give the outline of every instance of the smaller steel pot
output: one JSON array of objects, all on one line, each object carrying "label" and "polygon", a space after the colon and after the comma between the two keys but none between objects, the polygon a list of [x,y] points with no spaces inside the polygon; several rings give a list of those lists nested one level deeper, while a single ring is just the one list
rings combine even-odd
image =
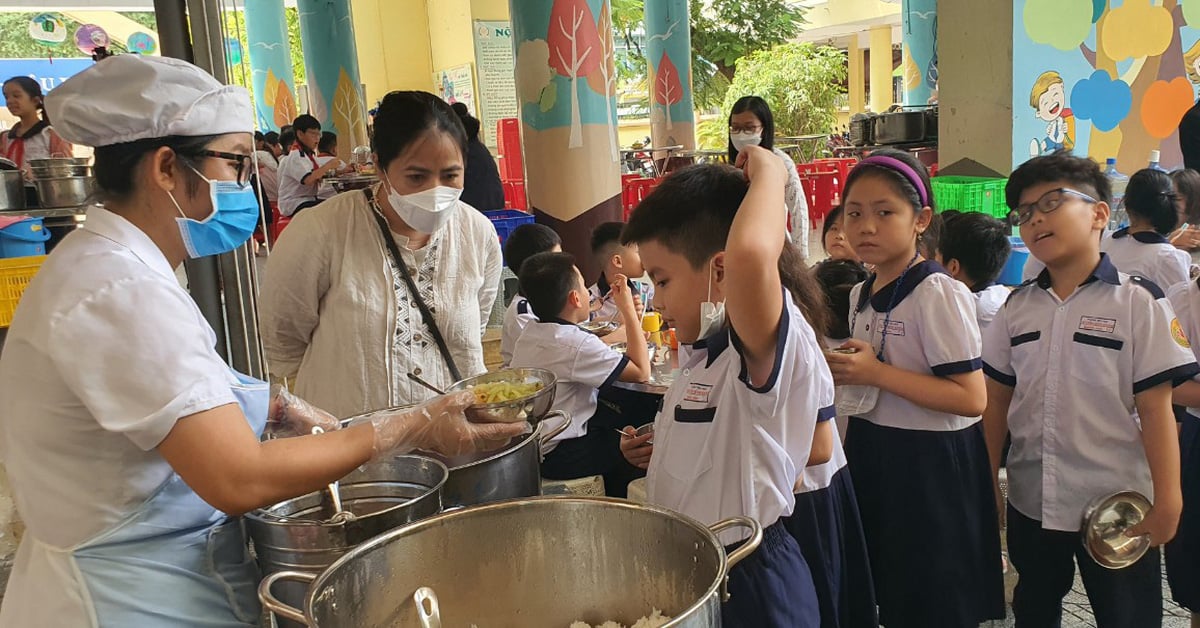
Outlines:
[{"label": "smaller steel pot", "polygon": [[1094,500],[1084,511],[1081,528],[1082,541],[1089,555],[1100,565],[1109,569],[1121,569],[1129,566],[1141,559],[1150,548],[1150,536],[1126,537],[1126,531],[1142,521],[1151,508],[1151,503],[1145,496],[1135,491],[1123,491]]},{"label": "smaller steel pot", "polygon": [[0,210],[21,210],[27,208],[25,186],[21,170],[0,170]]},{"label": "smaller steel pot", "polygon": [[54,178],[35,179],[34,184],[37,190],[40,205],[45,208],[76,207],[86,204],[95,190],[95,180],[91,177],[54,177]]}]

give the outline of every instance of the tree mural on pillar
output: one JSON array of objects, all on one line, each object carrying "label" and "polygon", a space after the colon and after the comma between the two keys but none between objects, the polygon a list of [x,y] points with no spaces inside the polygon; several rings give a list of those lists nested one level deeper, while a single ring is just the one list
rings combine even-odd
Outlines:
[{"label": "tree mural on pillar", "polygon": [[595,20],[586,0],[554,0],[551,11],[547,42],[551,50],[550,63],[555,72],[571,81],[571,126],[568,147],[573,148],[583,147],[582,126],[580,109],[579,78],[593,74],[601,63],[600,38]]},{"label": "tree mural on pillar", "polygon": [[664,51],[655,74],[654,90],[655,102],[664,108],[667,128],[669,130],[673,128],[673,123],[671,115],[671,106],[677,104],[682,101],[683,88],[677,68],[670,59]]},{"label": "tree mural on pillar", "polygon": [[619,161],[617,130],[614,118],[613,103],[616,96],[617,73],[615,63],[614,40],[614,31],[611,18],[611,11],[607,0],[601,6],[599,21],[597,25],[599,47],[601,52],[600,60],[595,71],[588,75],[588,83],[592,90],[605,97],[606,122],[609,134],[611,160],[615,162]]}]

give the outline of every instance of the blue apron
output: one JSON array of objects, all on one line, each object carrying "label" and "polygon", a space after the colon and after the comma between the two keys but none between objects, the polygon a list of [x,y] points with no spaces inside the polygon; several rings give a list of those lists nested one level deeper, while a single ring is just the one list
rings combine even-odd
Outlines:
[{"label": "blue apron", "polygon": [[[142,506],[123,521],[74,549],[73,557],[99,626],[198,626],[211,627],[258,626],[261,611],[255,590],[261,577],[248,551],[241,518],[230,518],[201,499],[177,474],[173,473]],[[266,422],[269,399],[269,384],[234,372],[239,382],[231,388],[255,434],[261,436]]]}]

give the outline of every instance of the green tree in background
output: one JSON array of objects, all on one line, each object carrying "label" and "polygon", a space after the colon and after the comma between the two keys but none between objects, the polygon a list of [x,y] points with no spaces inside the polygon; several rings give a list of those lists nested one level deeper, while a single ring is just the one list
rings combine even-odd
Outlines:
[{"label": "green tree in background", "polygon": [[845,93],[844,85],[847,73],[847,59],[841,50],[828,46],[815,46],[809,43],[787,43],[768,50],[755,52],[736,62],[736,72],[731,86],[725,96],[724,111],[730,110],[737,99],[747,95],[756,95],[765,99],[771,107],[777,135],[829,134],[836,122],[838,96]]}]

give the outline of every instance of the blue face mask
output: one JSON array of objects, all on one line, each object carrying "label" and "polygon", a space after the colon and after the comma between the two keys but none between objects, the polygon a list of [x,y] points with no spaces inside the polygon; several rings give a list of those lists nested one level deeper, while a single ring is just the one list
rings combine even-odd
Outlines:
[{"label": "blue face mask", "polygon": [[221,181],[209,179],[196,173],[209,184],[210,196],[214,212],[201,221],[186,217],[173,195],[169,195],[181,216],[176,219],[186,249],[191,259],[231,252],[246,242],[254,232],[259,219],[259,205],[253,190],[249,184],[242,185],[232,181]]}]

